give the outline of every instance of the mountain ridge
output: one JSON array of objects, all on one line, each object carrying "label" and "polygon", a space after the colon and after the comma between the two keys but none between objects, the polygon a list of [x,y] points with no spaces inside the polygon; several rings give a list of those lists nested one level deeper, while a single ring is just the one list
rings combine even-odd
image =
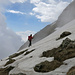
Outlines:
[{"label": "mountain ridge", "polygon": [[[69,22],[70,22],[75,19],[75,14],[74,16],[75,10],[74,9],[75,1],[72,1],[63,11],[59,17],[58,16],[58,20],[51,24],[46,26],[46,27],[41,30],[34,35],[34,38],[32,42],[33,44],[41,40],[54,32],[56,29],[61,27]],[[24,42],[24,45],[21,46],[19,50],[20,50],[27,47],[28,45],[28,40],[25,44]],[[68,16],[68,14],[69,14],[69,15]],[[41,36],[41,34],[42,34],[42,35]],[[37,39],[37,37],[38,37],[38,38]]]}]

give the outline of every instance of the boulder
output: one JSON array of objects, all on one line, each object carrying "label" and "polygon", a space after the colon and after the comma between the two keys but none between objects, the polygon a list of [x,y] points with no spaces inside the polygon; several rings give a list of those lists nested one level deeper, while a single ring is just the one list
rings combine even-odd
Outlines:
[{"label": "boulder", "polygon": [[66,75],[75,75],[75,66],[73,66],[67,73]]},{"label": "boulder", "polygon": [[71,34],[71,32],[66,31],[62,33],[58,39],[55,40],[57,40],[61,39]]},{"label": "boulder", "polygon": [[57,48],[53,48],[52,50],[44,51],[41,57],[53,57],[55,54]]},{"label": "boulder", "polygon": [[57,60],[61,62],[67,59],[75,57],[75,41],[70,40],[72,39],[66,38],[67,39],[63,40],[62,44],[57,48],[54,48],[51,50],[46,51],[42,53],[42,57],[54,57],[54,60]]},{"label": "boulder", "polygon": [[60,35],[60,39],[61,38],[65,37],[71,34],[71,32],[66,31],[64,32]]},{"label": "boulder", "polygon": [[12,66],[8,66],[10,67],[0,68],[0,75],[9,75],[9,72],[15,67]]},{"label": "boulder", "polygon": [[6,66],[16,61],[14,60],[16,59],[9,58],[9,62],[8,60],[4,66]]},{"label": "boulder", "polygon": [[54,70],[59,67],[59,66],[63,63],[56,60],[55,60],[51,62],[47,61],[41,62],[41,63],[36,65],[34,68],[35,71],[38,72],[44,72],[42,73],[46,72],[49,72]]},{"label": "boulder", "polygon": [[63,40],[62,44],[60,46],[61,48],[65,48],[69,45],[67,44],[70,44],[70,42],[72,42],[69,38],[65,38],[67,39]]}]

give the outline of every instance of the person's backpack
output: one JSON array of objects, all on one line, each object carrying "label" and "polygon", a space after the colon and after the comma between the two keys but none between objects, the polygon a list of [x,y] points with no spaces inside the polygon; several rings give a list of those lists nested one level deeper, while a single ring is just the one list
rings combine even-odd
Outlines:
[{"label": "person's backpack", "polygon": [[28,36],[28,40],[32,40],[33,37],[32,36]]}]

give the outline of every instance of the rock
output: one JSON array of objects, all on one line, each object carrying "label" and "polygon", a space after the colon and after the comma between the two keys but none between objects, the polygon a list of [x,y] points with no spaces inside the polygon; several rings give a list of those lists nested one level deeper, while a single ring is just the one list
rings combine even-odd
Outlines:
[{"label": "rock", "polygon": [[67,39],[63,40],[62,44],[57,48],[54,48],[51,50],[46,51],[42,53],[42,57],[54,57],[54,60],[56,60],[60,62],[62,62],[67,59],[69,59],[75,57],[75,41],[70,40],[72,39],[66,38]]},{"label": "rock", "polygon": [[18,56],[22,54],[27,51],[29,50],[27,49],[18,53],[16,53],[12,55],[9,56],[9,58],[13,58]]},{"label": "rock", "polygon": [[0,75],[9,75],[9,72],[15,67],[12,66],[11,66],[4,68],[0,68]]},{"label": "rock", "polygon": [[69,38],[65,38],[67,39],[63,40],[62,44],[59,46],[62,48],[66,48],[67,46],[71,41]]},{"label": "rock", "polygon": [[11,59],[10,57],[8,62],[7,60],[7,63],[3,66],[6,66],[16,61],[14,60],[16,59]]},{"label": "rock", "polygon": [[[73,41],[68,38],[64,39],[66,40],[63,40],[62,44],[56,49],[58,50],[54,56],[54,59],[59,61],[63,61],[67,59],[75,57],[75,41]],[[62,51],[59,52],[59,47]]]},{"label": "rock", "polygon": [[54,48],[54,49],[46,51],[44,51],[41,57],[53,57],[55,54],[57,48]]},{"label": "rock", "polygon": [[19,73],[17,74],[9,74],[12,75],[27,75],[23,73]]},{"label": "rock", "polygon": [[[36,65],[34,68],[35,71],[38,72],[49,72],[54,70],[61,65],[62,65],[63,61],[67,60],[68,59],[75,57],[75,41],[72,40],[68,38],[64,39],[66,40],[63,40],[62,44],[57,48],[52,48],[54,49],[43,52],[41,57],[54,57],[54,60],[51,62],[46,61]],[[71,75],[73,74],[69,74],[67,75]],[[74,75],[75,75],[75,74],[74,73]]]},{"label": "rock", "polygon": [[73,66],[67,73],[66,75],[75,75],[75,66]]},{"label": "rock", "polygon": [[58,39],[55,40],[57,40],[61,39],[71,34],[71,32],[66,31],[62,33]]},{"label": "rock", "polygon": [[33,50],[29,51],[28,51],[23,55],[27,55],[35,50],[34,48]]},{"label": "rock", "polygon": [[74,49],[75,47],[75,41],[72,41],[74,42],[70,42],[67,46],[66,49]]},{"label": "rock", "polygon": [[63,63],[56,60],[55,60],[51,62],[47,61],[41,62],[41,63],[36,65],[34,68],[35,71],[38,72],[44,72],[42,73],[47,72],[49,72],[54,70],[62,64]]},{"label": "rock", "polygon": [[64,32],[60,35],[60,38],[62,38],[71,34],[71,32],[66,31]]}]

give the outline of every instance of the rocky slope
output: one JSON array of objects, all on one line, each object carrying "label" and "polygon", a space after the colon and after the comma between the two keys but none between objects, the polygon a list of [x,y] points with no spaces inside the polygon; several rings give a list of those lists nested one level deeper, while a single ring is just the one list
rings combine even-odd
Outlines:
[{"label": "rocky slope", "polygon": [[[12,75],[58,75],[56,74],[61,75],[69,75],[69,73],[74,73],[74,70],[73,69],[75,69],[75,68],[72,69],[69,69],[75,66],[75,39],[75,20],[74,20],[70,22],[57,30],[50,35],[45,38],[34,44],[30,47],[20,51],[0,61],[0,74],[5,75],[9,75],[7,74]],[[58,39],[59,38],[61,39]]]},{"label": "rocky slope", "polygon": [[[0,60],[0,75],[75,75],[75,19],[73,15],[75,14],[72,11],[71,12],[72,12],[72,16],[68,17],[69,18],[66,22],[67,17],[67,13],[71,10],[75,10],[73,7],[75,6],[75,1],[73,1],[62,13],[58,19],[53,25],[49,26],[51,28],[52,26],[53,30],[51,33],[47,33],[47,30],[46,29],[49,27],[45,27],[44,30],[42,30],[36,34],[35,35],[36,39],[34,38],[36,43],[34,43],[31,47],[27,47],[23,46],[21,50],[12,55],[11,55],[8,57],[4,59]],[[44,37],[40,36],[43,32],[46,34],[43,36]],[[61,20],[59,19],[60,17],[61,19]],[[45,33],[44,31],[46,31],[46,33]],[[41,37],[41,39],[38,38]],[[66,19],[65,17],[66,15]],[[38,43],[37,41],[38,39]]]}]

